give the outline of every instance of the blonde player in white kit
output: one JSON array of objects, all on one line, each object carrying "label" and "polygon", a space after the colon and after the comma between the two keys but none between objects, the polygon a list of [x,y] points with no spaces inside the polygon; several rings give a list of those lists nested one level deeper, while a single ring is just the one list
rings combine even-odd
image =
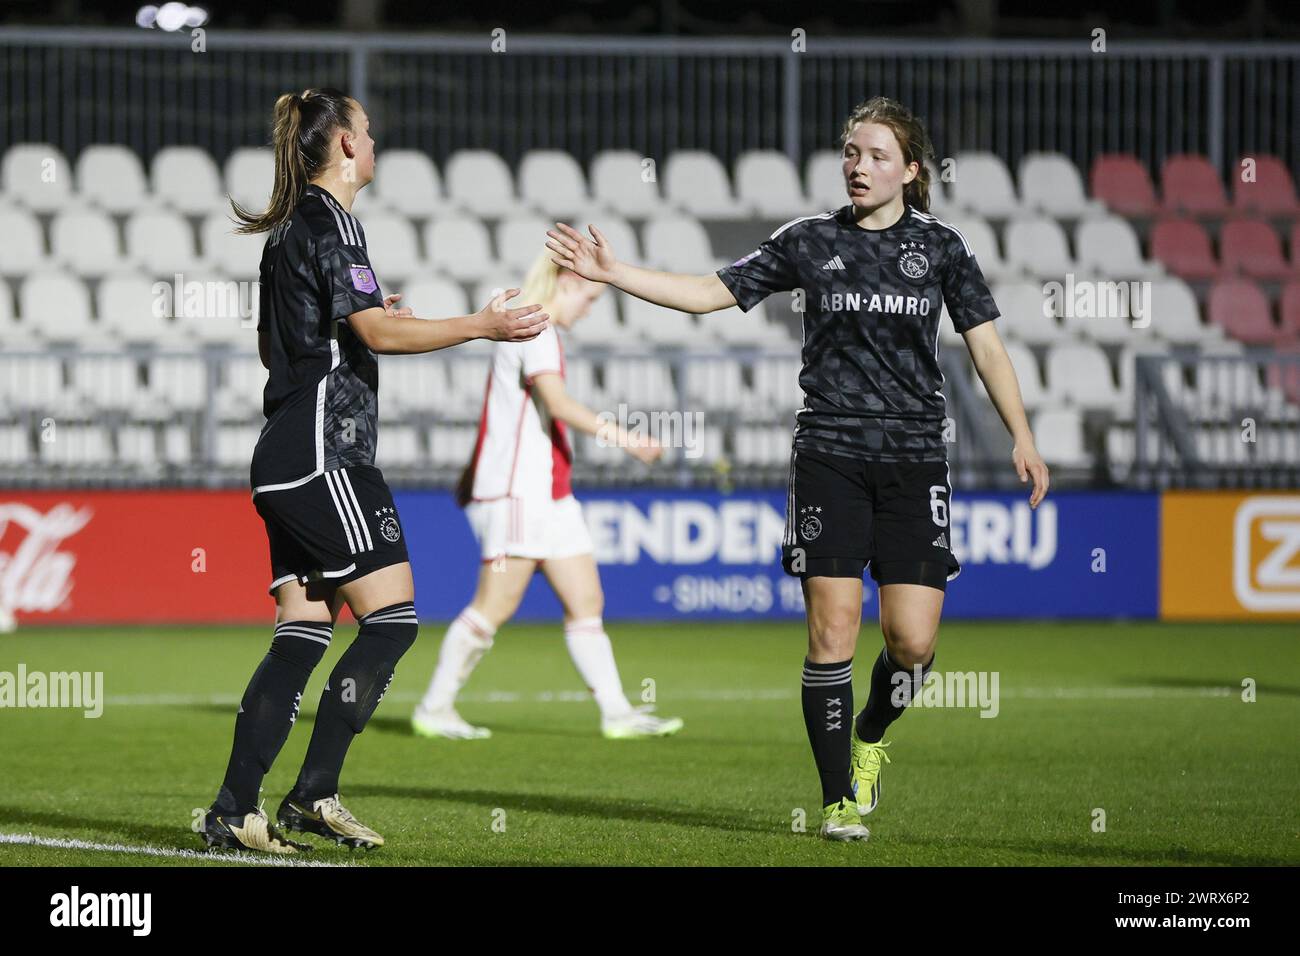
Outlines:
[{"label": "blonde player in white kit", "polygon": [[455,699],[481,657],[493,646],[494,633],[513,616],[534,573],[540,568],[563,606],[565,645],[600,709],[602,734],[611,739],[668,736],[684,726],[680,718],[661,718],[631,704],[623,691],[609,638],[602,625],[603,594],[588,530],[570,486],[571,451],[565,426],[617,443],[642,462],[653,463],[663,451],[652,439],[626,434],[566,393],[563,348],[555,327],[567,330],[585,315],[605,287],[558,268],[544,252],[531,267],[521,293],[526,301],[543,303],[552,325],[532,341],[495,345],[476,447],[457,493],[480,547],[481,562],[476,594],[447,630],[429,688],[412,716],[412,728],[421,736],[469,739],[490,737],[489,729],[470,725],[455,711]]}]

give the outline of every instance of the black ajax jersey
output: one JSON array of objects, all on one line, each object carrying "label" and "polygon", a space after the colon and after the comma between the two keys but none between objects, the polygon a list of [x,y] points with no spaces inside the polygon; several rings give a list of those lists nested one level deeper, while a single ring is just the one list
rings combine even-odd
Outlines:
[{"label": "black ajax jersey", "polygon": [[838,210],[794,220],[775,231],[758,249],[717,273],[745,312],[773,292],[801,289],[804,297],[801,387],[806,399],[797,416],[794,447],[878,461],[946,461],[944,438],[945,400],[940,390],[944,380],[938,361],[938,332],[943,304],[959,334],[1000,315],[968,243],[956,228],[908,205],[899,221],[883,230],[862,229],[853,221],[851,205]]},{"label": "black ajax jersey", "polygon": [[376,356],[350,329],[345,321],[351,313],[383,305],[383,297],[368,258],[364,233],[360,225],[327,190],[309,184],[289,220],[270,231],[260,265],[260,327],[270,338],[270,369],[262,406],[267,419],[254,451],[251,473],[254,494],[296,487],[329,470],[347,466],[373,464],[376,449],[378,365]]}]

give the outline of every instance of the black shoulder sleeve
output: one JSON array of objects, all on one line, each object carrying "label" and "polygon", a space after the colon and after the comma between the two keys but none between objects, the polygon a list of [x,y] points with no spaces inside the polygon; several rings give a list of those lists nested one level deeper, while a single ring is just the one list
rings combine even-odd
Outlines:
[{"label": "black shoulder sleeve", "polygon": [[955,330],[961,334],[978,325],[997,318],[1000,314],[976,259],[963,236],[951,228],[941,227],[946,234],[947,262],[943,275],[942,290],[945,304]]},{"label": "black shoulder sleeve", "polygon": [[352,314],[370,308],[383,307],[383,295],[365,249],[359,245],[343,245],[332,237],[327,239],[317,236],[316,241],[316,268],[323,296],[331,302],[331,319],[343,319]]},{"label": "black shoulder sleeve", "polygon": [[757,249],[728,266],[718,270],[716,274],[733,295],[742,311],[748,311],[772,293],[792,290],[798,286],[798,278],[790,235],[795,227],[787,227],[762,242]]}]

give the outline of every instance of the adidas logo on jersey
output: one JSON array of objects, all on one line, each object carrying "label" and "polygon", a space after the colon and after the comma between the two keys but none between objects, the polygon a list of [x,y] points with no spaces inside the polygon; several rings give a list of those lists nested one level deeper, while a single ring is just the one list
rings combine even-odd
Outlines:
[{"label": "adidas logo on jersey", "polygon": [[836,255],[829,261],[822,266],[822,270],[845,270],[845,267],[838,255]]},{"label": "adidas logo on jersey", "polygon": [[947,550],[949,546],[945,533],[940,533],[936,539],[932,542],[932,546],[942,548]]}]

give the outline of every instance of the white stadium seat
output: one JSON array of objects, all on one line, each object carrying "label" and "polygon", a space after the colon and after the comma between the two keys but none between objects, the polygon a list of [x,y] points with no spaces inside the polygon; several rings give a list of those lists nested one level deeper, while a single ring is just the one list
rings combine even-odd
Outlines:
[{"label": "white stadium seat", "polygon": [[1164,268],[1158,263],[1144,259],[1136,232],[1128,221],[1118,216],[1105,216],[1081,221],[1076,230],[1076,257],[1082,271],[1095,273],[1108,279],[1137,279],[1156,278],[1164,275]]},{"label": "white stadium seat", "polygon": [[1071,338],[1068,331],[1056,317],[1044,313],[1049,310],[1047,300],[1041,283],[1026,281],[1011,281],[995,284],[991,290],[1001,315],[995,322],[1006,338],[1032,345],[1048,344],[1065,341]]},{"label": "white stadium seat", "polygon": [[787,428],[772,426],[739,426],[734,433],[734,454],[736,462],[741,465],[772,466],[780,465],[789,461],[791,448],[791,435]]},{"label": "white stadium seat", "polygon": [[152,191],[157,198],[183,213],[190,214],[203,214],[228,205],[216,164],[210,154],[198,147],[184,146],[172,146],[161,149],[153,158],[151,169]]},{"label": "white stadium seat", "polygon": [[0,232],[5,238],[0,255],[0,275],[18,277],[49,265],[44,239],[39,221],[31,212],[15,206],[0,209]]},{"label": "white stadium seat", "polygon": [[753,400],[756,411],[764,415],[781,415],[792,414],[804,404],[804,394],[799,383],[801,363],[797,357],[778,357],[764,356],[755,360],[752,369],[752,390],[748,396]]},{"label": "white stadium seat", "polygon": [[117,459],[121,463],[142,468],[152,468],[159,463],[158,444],[156,430],[153,426],[129,424],[118,428],[116,433]]},{"label": "white stadium seat", "polygon": [[223,425],[216,428],[215,445],[215,459],[218,464],[227,467],[246,467],[251,460],[261,429],[255,426],[235,425]]},{"label": "white stadium seat", "polygon": [[430,415],[442,414],[449,400],[447,359],[436,355],[384,355],[379,357],[381,415],[392,413],[399,416],[408,412]]},{"label": "white stadium seat", "polygon": [[692,216],[709,219],[728,219],[743,218],[750,212],[734,196],[726,171],[719,159],[711,153],[698,150],[680,150],[670,155],[665,165],[664,176],[665,194],[669,202],[680,210]]},{"label": "white stadium seat", "polygon": [[197,249],[193,230],[189,222],[179,214],[164,208],[134,213],[126,221],[126,257],[133,269],[171,280],[176,273],[186,273],[200,269],[202,264]]},{"label": "white stadium seat", "polygon": [[31,445],[27,430],[24,426],[13,424],[0,425],[0,465],[11,466],[25,465],[31,461],[32,455]]},{"label": "white stadium seat", "polygon": [[1084,445],[1082,416],[1077,409],[1044,409],[1033,416],[1033,432],[1039,452],[1049,467],[1081,468],[1091,464],[1091,458]]},{"label": "white stadium seat", "polygon": [[1106,354],[1097,346],[1085,344],[1066,344],[1053,347],[1049,352],[1046,363],[1047,391],[1052,400],[1085,409],[1119,411],[1125,399],[1116,386]]},{"label": "white stadium seat", "polygon": [[1014,220],[1007,225],[1004,236],[1007,262],[1009,266],[1037,278],[1064,281],[1067,274],[1077,271],[1077,265],[1070,253],[1065,232],[1054,219],[1040,217]]},{"label": "white stadium seat", "polygon": [[45,341],[73,342],[101,346],[108,340],[105,329],[92,319],[90,296],[86,286],[78,279],[59,272],[40,272],[32,275],[23,282],[19,290],[18,313],[26,323],[32,324]]},{"label": "white stadium seat", "polygon": [[123,342],[164,347],[182,344],[186,333],[170,319],[173,282],[161,283],[159,291],[155,292],[155,283],[147,277],[133,274],[107,277],[99,283],[97,291],[98,312],[101,323],[113,338]]},{"label": "white stadium seat", "polygon": [[606,361],[604,372],[606,403],[626,403],[630,408],[644,411],[677,409],[678,404],[669,366],[659,359],[626,356],[615,356]]},{"label": "white stadium seat", "polygon": [[1027,153],[1020,159],[1019,180],[1021,201],[1026,208],[1055,218],[1076,218],[1105,215],[1106,204],[1086,198],[1083,182],[1078,169],[1069,158],[1059,153]]},{"label": "white stadium seat", "polygon": [[594,301],[588,314],[577,323],[570,334],[575,341],[582,345],[595,345],[617,347],[629,346],[635,339],[635,333],[631,334],[619,318],[618,305],[620,301],[626,302],[628,297],[617,290],[608,289]]},{"label": "white stadium seat", "polygon": [[698,220],[683,215],[672,215],[650,219],[643,228],[643,243],[646,263],[653,268],[698,274],[712,270],[715,260],[708,235]]},{"label": "white stadium seat", "polygon": [[631,150],[612,150],[599,153],[593,158],[591,169],[591,190],[596,202],[627,218],[640,219],[656,214],[664,208],[658,184],[658,169],[653,160]]},{"label": "white stadium seat", "polygon": [[628,295],[623,302],[624,325],[629,334],[638,336],[646,341],[658,344],[684,346],[692,344],[699,337],[699,329],[691,315],[674,310],[664,308]]},{"label": "white stadium seat", "polygon": [[425,457],[418,430],[410,425],[390,424],[381,430],[377,438],[376,457],[376,465],[382,469],[392,467],[413,467],[425,463]]},{"label": "white stadium seat", "polygon": [[267,208],[275,181],[274,154],[269,148],[241,147],[234,150],[227,159],[224,168],[225,192],[245,209],[259,214]]},{"label": "white stadium seat", "polygon": [[682,397],[689,410],[715,410],[736,411],[743,407],[746,398],[744,389],[741,365],[735,358],[720,356],[707,358],[689,357],[685,360],[683,370]]},{"label": "white stadium seat", "polygon": [[509,168],[500,156],[487,150],[460,150],[449,157],[446,172],[446,180],[450,200],[457,206],[478,216],[492,219],[501,218],[519,213],[519,204]]},{"label": "white stadium seat", "polygon": [[397,308],[410,307],[419,318],[438,319],[470,314],[482,306],[471,306],[462,285],[442,276],[425,276],[408,281],[396,289],[403,296],[397,304]]},{"label": "white stadium seat", "polygon": [[110,438],[108,430],[102,426],[94,424],[84,424],[68,425],[57,425],[52,441],[37,441],[41,463],[64,466],[81,467],[107,464],[112,458]]},{"label": "white stadium seat", "polygon": [[805,188],[811,209],[822,211],[840,208],[849,202],[842,170],[843,157],[840,151],[830,150],[823,150],[812,153],[806,161],[805,180]]},{"label": "white stadium seat", "polygon": [[149,202],[148,187],[143,166],[137,154],[126,146],[100,144],[87,146],[79,155],[76,166],[77,189],[81,198],[106,211],[120,214],[134,211]]},{"label": "white stadium seat", "polygon": [[1181,345],[1204,344],[1224,337],[1219,327],[1202,324],[1196,298],[1190,287],[1181,279],[1170,278],[1151,282],[1151,325],[1149,331],[1165,341]]},{"label": "white stadium seat", "polygon": [[57,265],[83,277],[97,278],[106,274],[121,271],[127,264],[122,252],[117,226],[107,214],[86,208],[73,209],[69,208],[56,215],[51,224],[51,258]]},{"label": "white stadium seat", "polygon": [[737,193],[742,204],[759,216],[786,220],[810,212],[808,199],[804,195],[795,166],[785,154],[775,150],[755,150],[742,153],[736,161],[735,178]]},{"label": "white stadium seat", "polygon": [[[1024,345],[1014,342],[1006,342],[1005,347],[1017,376],[1025,409],[1031,411],[1042,405],[1046,399],[1046,393],[1037,361],[1030,350]],[[987,392],[982,380],[977,373],[972,373],[972,380],[978,394],[983,398],[987,398]]]},{"label": "white stadium seat", "polygon": [[234,231],[235,225],[226,213],[218,211],[210,214],[202,223],[201,230],[203,262],[227,275],[240,279],[256,279],[259,275],[261,257],[267,237],[265,233],[251,234],[239,234]]},{"label": "white stadium seat", "polygon": [[375,180],[358,194],[358,199],[364,197],[390,209],[413,217],[425,217],[436,214],[446,209],[447,201],[443,192],[441,178],[433,161],[423,152],[411,149],[394,149],[381,151],[377,156]]},{"label": "white stadium seat", "polygon": [[425,226],[425,245],[428,262],[432,268],[461,280],[478,280],[497,266],[491,247],[489,234],[485,225],[476,218],[464,216],[448,216],[431,219]]},{"label": "white stadium seat", "polygon": [[591,209],[592,203],[581,167],[569,153],[557,150],[532,150],[524,155],[519,168],[520,193],[526,203],[549,217],[567,217]]},{"label": "white stadium seat", "polygon": [[500,221],[496,230],[498,257],[501,268],[518,273],[520,283],[537,258],[546,251],[546,233],[551,224],[544,219],[529,214]]},{"label": "white stadium seat", "polygon": [[395,284],[399,284],[408,278],[426,271],[427,267],[420,255],[417,232],[409,219],[396,213],[380,212],[367,217],[363,224],[368,255],[383,293],[387,293]]},{"label": "white stadium seat", "polygon": [[999,219],[1013,218],[1022,212],[1010,173],[1004,161],[994,153],[970,151],[956,154],[953,168],[955,176],[950,186],[949,197],[951,204],[970,214]]},{"label": "white stadium seat", "polygon": [[53,213],[73,203],[73,168],[61,151],[50,144],[21,143],[11,146],[6,152],[0,167],[0,184],[7,199],[37,213]]},{"label": "white stadium seat", "polygon": [[106,355],[102,356],[82,356],[73,359],[70,364],[70,375],[72,387],[78,394],[78,399],[89,408],[112,410],[125,410],[133,408],[139,400],[142,388],[138,363],[134,357],[127,355]]},{"label": "white stadium seat", "polygon": [[0,354],[0,396],[10,409],[40,409],[64,394],[62,363],[58,359],[48,355],[20,356]]},{"label": "white stadium seat", "polygon": [[150,400],[147,406],[156,410],[157,417],[168,418],[173,411],[190,412],[202,408],[207,399],[205,362],[201,359],[191,355],[160,355],[150,359],[148,363],[148,395]]},{"label": "white stadium seat", "polygon": [[1019,276],[1019,270],[1009,265],[1000,252],[996,235],[988,222],[980,218],[967,217],[942,220],[955,228],[970,248],[987,282],[991,283]]},{"label": "white stadium seat", "polygon": [[467,464],[473,452],[477,438],[477,428],[473,426],[455,426],[439,425],[431,428],[429,432],[429,450],[431,463],[436,466],[460,468]]}]

